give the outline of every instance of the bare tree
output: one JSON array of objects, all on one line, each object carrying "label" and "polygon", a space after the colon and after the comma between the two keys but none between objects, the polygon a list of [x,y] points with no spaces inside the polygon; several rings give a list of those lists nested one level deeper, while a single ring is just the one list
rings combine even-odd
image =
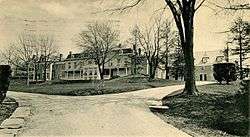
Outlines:
[{"label": "bare tree", "polygon": [[172,65],[170,70],[170,74],[176,79],[174,80],[178,80],[179,78],[183,79],[185,70],[185,66],[184,57],[181,45],[180,39],[177,33],[173,33],[174,37],[174,39],[173,37],[171,44],[172,42],[173,49],[174,51],[170,54],[171,62],[172,60]]},{"label": "bare tree", "polygon": [[15,54],[16,53],[15,49],[15,45],[14,43],[10,43],[7,47],[1,50],[1,54],[2,62],[11,66],[18,66],[22,65],[20,63],[20,59],[19,61]]},{"label": "bare tree", "polygon": [[116,54],[111,54],[114,52],[112,52],[118,45],[119,32],[113,28],[113,24],[110,22],[106,22],[102,23],[98,22],[94,22],[96,23],[89,24],[87,28],[88,29],[87,31],[83,31],[79,34],[79,38],[77,42],[77,44],[81,47],[86,51],[88,51],[90,58],[94,59],[95,62],[98,66],[99,73],[100,79],[104,79],[105,68],[105,64],[109,62]]},{"label": "bare tree", "polygon": [[39,55],[39,50],[40,52],[40,57],[41,61],[43,64],[43,80],[46,81],[47,79],[47,69],[53,61],[53,56],[55,56],[58,52],[57,48],[55,44],[55,41],[53,36],[49,36],[48,34],[41,34],[43,35],[39,35],[37,39],[38,40],[37,43],[38,47],[36,47],[35,52],[36,50],[35,54]]},{"label": "bare tree", "polygon": [[161,37],[163,40],[163,45],[161,53],[161,60],[164,64],[165,75],[165,79],[169,79],[169,69],[170,69],[168,65],[169,65],[169,58],[170,52],[173,47],[174,43],[173,45],[174,38],[172,37],[174,36],[172,32],[171,31],[171,22],[167,20],[162,23],[161,32]]},{"label": "bare tree", "polygon": [[[46,34],[42,35],[38,35],[25,33],[21,33],[18,37],[16,42],[11,44],[8,48],[3,51],[2,50],[2,55],[5,60],[6,60],[9,65],[15,66],[16,70],[25,70],[26,72],[27,81],[27,85],[29,85],[30,72],[31,68],[35,72],[36,80],[37,78],[38,64],[39,58],[43,58],[42,63],[44,63],[44,71],[45,73],[46,69],[50,63],[51,57],[57,53],[57,49],[54,45],[54,41],[52,37],[50,37]],[[46,77],[46,73],[44,75],[45,79]]]},{"label": "bare tree", "polygon": [[137,25],[133,27],[130,33],[131,36],[130,37],[128,40],[128,43],[132,45],[133,46],[132,50],[133,48],[133,55],[130,56],[131,60],[131,67],[132,65],[131,71],[132,75],[136,75],[138,72],[139,67],[137,66],[139,65],[136,65],[141,63],[140,53],[141,55],[141,48],[139,46],[138,34],[139,34],[138,32],[139,30]]},{"label": "bare tree", "polygon": [[34,53],[34,48],[36,45],[36,43],[34,43],[33,38],[34,38],[32,34],[21,33],[23,34],[19,35],[17,41],[15,45],[15,55],[17,59],[21,61],[24,65],[26,69],[27,79],[27,86],[29,86],[29,85],[30,79],[29,81],[30,75],[30,66],[32,62]]},{"label": "bare tree", "polygon": [[16,48],[15,44],[14,43],[10,43],[7,47],[1,50],[1,62],[3,62],[3,63],[11,66],[12,68],[13,69],[14,69],[13,73],[16,77],[18,70],[24,70],[26,69],[21,59],[16,56],[17,55]]},{"label": "bare tree", "polygon": [[137,27],[137,31],[135,31],[139,34],[137,34],[139,43],[143,50],[147,59],[148,64],[149,76],[149,80],[153,80],[155,77],[156,70],[159,64],[160,58],[160,52],[162,48],[163,44],[163,40],[162,38],[161,31],[162,23],[160,19],[156,19],[155,23],[149,28],[146,28],[144,31]]}]

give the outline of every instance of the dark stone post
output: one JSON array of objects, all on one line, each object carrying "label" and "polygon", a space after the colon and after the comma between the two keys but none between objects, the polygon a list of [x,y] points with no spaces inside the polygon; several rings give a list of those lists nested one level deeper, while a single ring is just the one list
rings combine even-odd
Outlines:
[{"label": "dark stone post", "polygon": [[0,103],[2,103],[6,96],[7,91],[8,91],[10,81],[11,71],[12,73],[11,68],[9,65],[0,65]]}]

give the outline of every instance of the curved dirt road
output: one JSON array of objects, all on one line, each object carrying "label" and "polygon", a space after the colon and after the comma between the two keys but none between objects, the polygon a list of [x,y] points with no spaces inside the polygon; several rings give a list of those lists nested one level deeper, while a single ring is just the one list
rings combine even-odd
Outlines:
[{"label": "curved dirt road", "polygon": [[159,136],[170,137],[188,137],[189,135],[164,122],[148,110],[147,100],[156,97],[155,99],[159,98],[183,87],[184,86],[170,86],[168,87],[150,89],[127,93],[109,95],[91,96],[79,96],[75,97],[67,96],[44,95],[27,93],[13,92],[9,92],[8,95],[17,98],[27,101],[31,104],[33,114],[25,127],[24,131],[18,136],[25,137],[33,136],[31,137],[66,136],[116,136],[150,136],[155,137]]}]

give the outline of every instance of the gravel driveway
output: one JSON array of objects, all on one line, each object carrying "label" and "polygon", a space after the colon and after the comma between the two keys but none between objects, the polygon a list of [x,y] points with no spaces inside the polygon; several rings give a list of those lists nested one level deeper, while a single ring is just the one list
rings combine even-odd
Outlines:
[{"label": "gravel driveway", "polygon": [[159,99],[163,96],[172,93],[175,89],[180,89],[184,86],[169,86],[169,87],[149,89],[133,92],[109,95],[91,96],[64,96],[46,95],[27,93],[13,92],[9,92],[8,95],[17,98],[28,101],[32,107],[32,114],[33,114],[25,127],[24,132],[18,135],[22,137],[38,137],[59,136],[57,137],[66,136],[95,136],[93,137],[102,136],[142,136],[150,136],[155,137],[159,136],[170,137],[188,137],[187,134],[166,123],[152,113],[148,108],[147,101],[152,98]]}]

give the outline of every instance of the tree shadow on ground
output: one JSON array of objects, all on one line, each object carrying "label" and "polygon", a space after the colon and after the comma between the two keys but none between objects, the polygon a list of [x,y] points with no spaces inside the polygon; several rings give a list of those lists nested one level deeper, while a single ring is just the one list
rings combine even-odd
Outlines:
[{"label": "tree shadow on ground", "polygon": [[238,94],[234,94],[232,93],[226,94],[226,92],[216,92],[217,93],[207,92],[199,93],[199,96],[189,96],[179,95],[171,97],[164,98],[163,104],[169,106],[170,109],[162,113],[176,117],[182,117],[188,119],[185,123],[188,124],[194,124],[200,127],[209,128],[226,132],[233,135],[245,136],[249,135],[248,130],[249,132],[249,95],[247,94],[242,95]]}]

